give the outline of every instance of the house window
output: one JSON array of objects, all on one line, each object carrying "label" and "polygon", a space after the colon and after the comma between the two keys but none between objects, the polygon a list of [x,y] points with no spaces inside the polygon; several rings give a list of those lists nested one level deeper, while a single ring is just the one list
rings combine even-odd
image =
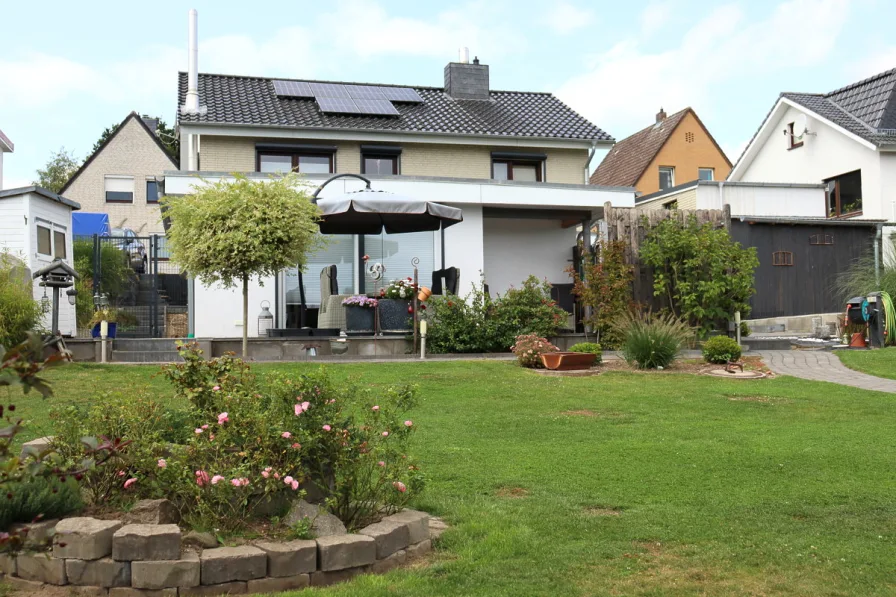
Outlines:
[{"label": "house window", "polygon": [[37,228],[37,250],[38,254],[49,256],[53,255],[52,246],[52,233],[50,228],[38,225]]},{"label": "house window", "polygon": [[660,190],[665,190],[674,187],[674,167],[659,167],[659,186]]},{"label": "house window", "polygon": [[281,153],[258,153],[258,171],[264,173],[284,173],[292,171],[304,174],[331,173],[334,171],[334,153],[328,153],[315,154],[311,153]]},{"label": "house window", "polygon": [[803,146],[802,135],[802,131],[799,132],[799,135],[795,134],[795,124],[796,123],[792,122],[788,124],[787,130],[788,136],[788,149],[794,149]]},{"label": "house window", "polygon": [[146,203],[158,203],[159,200],[158,185],[157,181],[153,180],[146,180]]},{"label": "house window", "polygon": [[678,208],[678,200],[674,200],[663,204],[663,208],[667,210],[677,210]]},{"label": "house window", "polygon": [[708,181],[714,181],[714,168],[698,168],[698,176],[699,180]]},{"label": "house window", "polygon": [[134,176],[105,176],[105,201],[108,203],[132,203],[134,192]]},{"label": "house window", "polygon": [[543,182],[544,161],[536,159],[514,158],[503,158],[497,159],[493,158],[492,165],[492,179],[497,180],[509,180],[533,182]]},{"label": "house window", "polygon": [[66,259],[67,257],[65,232],[53,231],[53,257],[59,259]]},{"label": "house window", "polygon": [[773,266],[793,266],[793,253],[788,251],[778,251],[773,253]]},{"label": "house window", "polygon": [[813,234],[815,235],[810,235],[809,239],[810,245],[833,245],[834,243],[833,236],[825,234]]},{"label": "house window", "polygon": [[847,217],[862,215],[862,189],[861,170],[856,170],[825,181],[827,187],[828,217]]}]

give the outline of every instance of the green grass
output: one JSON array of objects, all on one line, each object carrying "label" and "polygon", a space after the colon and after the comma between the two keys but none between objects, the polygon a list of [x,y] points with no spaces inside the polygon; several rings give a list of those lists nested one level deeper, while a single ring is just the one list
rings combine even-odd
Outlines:
[{"label": "green grass", "polygon": [[835,353],[840,359],[843,364],[852,369],[875,376],[892,379],[896,379],[896,346],[882,349],[872,350],[840,350]]},{"label": "green grass", "polygon": [[[415,506],[445,518],[451,526],[426,564],[380,576],[362,576],[346,585],[294,593],[298,596],[662,596],[720,595],[881,596],[896,593],[896,488],[893,396],[783,377],[772,380],[739,381],[675,374],[610,373],[588,378],[543,377],[503,361],[333,365],[334,376],[360,376],[364,383],[381,384],[410,379],[420,384],[423,402],[412,418],[418,427],[416,451],[431,482]],[[53,371],[57,402],[88,400],[96,390],[149,386],[163,398],[171,394],[154,367],[72,365]],[[32,419],[31,437],[51,431],[43,419],[50,401],[29,397],[17,399],[18,413]],[[259,371],[303,371],[308,365],[257,365]]]}]

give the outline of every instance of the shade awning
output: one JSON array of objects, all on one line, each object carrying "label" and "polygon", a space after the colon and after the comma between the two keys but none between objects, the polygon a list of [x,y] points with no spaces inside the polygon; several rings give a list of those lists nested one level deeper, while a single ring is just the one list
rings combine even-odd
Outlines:
[{"label": "shade awning", "polygon": [[322,212],[321,219],[319,223],[320,231],[325,234],[379,234],[384,230],[390,234],[429,231],[434,231],[451,226],[463,221],[462,211],[458,208],[419,199],[411,198],[382,191],[366,189],[359,191],[318,199],[318,205]]}]

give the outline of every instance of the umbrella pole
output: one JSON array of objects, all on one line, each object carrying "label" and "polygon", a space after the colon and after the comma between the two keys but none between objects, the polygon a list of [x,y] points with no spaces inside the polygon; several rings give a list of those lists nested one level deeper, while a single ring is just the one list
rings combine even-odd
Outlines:
[{"label": "umbrella pole", "polygon": [[413,349],[412,354],[416,356],[418,349],[418,325],[419,321],[418,310],[419,305],[418,298],[418,271],[417,264],[418,260],[416,258],[413,260],[414,264],[414,279],[413,302],[412,300],[413,308]]}]

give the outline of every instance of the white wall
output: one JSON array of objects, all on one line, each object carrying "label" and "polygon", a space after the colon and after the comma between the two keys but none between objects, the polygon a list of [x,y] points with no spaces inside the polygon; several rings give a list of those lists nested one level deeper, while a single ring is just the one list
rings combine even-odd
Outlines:
[{"label": "white wall", "polygon": [[[33,272],[49,264],[55,259],[51,256],[41,255],[37,253],[37,227],[39,223],[45,226],[50,222],[52,231],[65,232],[66,244],[66,257],[64,261],[73,268],[73,249],[71,207],[30,192],[25,198],[27,218],[27,253],[30,267]],[[77,335],[75,306],[69,304],[63,288],[60,292],[59,307],[59,331],[64,335]],[[34,280],[34,299],[41,300],[44,294],[44,288],[39,286],[39,280]],[[50,331],[52,320],[52,313],[47,313],[42,320],[45,328]],[[52,288],[46,288],[46,295],[52,300]]]},{"label": "white wall", "polygon": [[816,135],[804,135],[804,146],[788,150],[788,139],[782,132],[804,112],[783,103],[786,109],[776,110],[763,137],[757,138],[758,150],[751,162],[732,171],[731,180],[747,182],[783,182],[816,184],[826,179],[859,169],[862,175],[863,205],[863,218],[878,219],[892,216],[884,213],[881,197],[881,161],[877,151],[848,136],[841,131],[807,114],[807,128]]},{"label": "white wall", "polygon": [[503,294],[512,286],[518,286],[531,275],[555,284],[570,283],[570,278],[563,270],[570,265],[577,234],[576,227],[562,228],[560,220],[548,220],[497,218],[484,218],[484,249],[485,275],[491,294]]},{"label": "white wall", "polygon": [[826,217],[825,190],[820,188],[731,185],[702,185],[697,186],[697,209],[721,209],[724,204],[730,205],[732,216],[740,215],[794,217]]},{"label": "white wall", "polygon": [[4,186],[3,185],[3,151],[0,151],[0,190],[3,190]]},{"label": "white wall", "polygon": [[[463,209],[464,221],[460,223],[445,229],[445,267],[458,267],[460,271],[460,283],[458,289],[458,296],[466,296],[473,288],[473,284],[480,284],[480,273],[485,270],[483,230],[484,223],[481,207],[455,205]],[[436,270],[441,268],[441,245],[438,233],[436,233]]]},{"label": "white wall", "polygon": [[[194,302],[194,336],[198,338],[229,338],[242,337],[242,287],[226,289],[219,285],[207,286],[202,284],[197,280],[195,285]],[[257,278],[252,278],[249,283],[248,336],[258,337],[257,315],[261,312],[261,301],[269,300],[272,313],[275,305],[275,278],[265,278],[263,287]]]},{"label": "white wall", "polygon": [[14,254],[20,253],[24,255],[28,253],[25,218],[26,214],[24,197],[18,196],[0,199],[0,250],[5,249]]}]

